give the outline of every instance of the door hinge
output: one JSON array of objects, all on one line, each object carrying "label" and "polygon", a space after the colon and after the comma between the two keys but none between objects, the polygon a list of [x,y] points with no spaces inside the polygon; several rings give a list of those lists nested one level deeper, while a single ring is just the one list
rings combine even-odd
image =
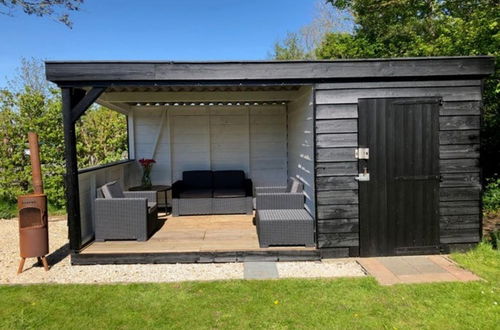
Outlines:
[{"label": "door hinge", "polygon": [[369,159],[369,148],[359,148],[355,149],[355,158],[358,159]]}]

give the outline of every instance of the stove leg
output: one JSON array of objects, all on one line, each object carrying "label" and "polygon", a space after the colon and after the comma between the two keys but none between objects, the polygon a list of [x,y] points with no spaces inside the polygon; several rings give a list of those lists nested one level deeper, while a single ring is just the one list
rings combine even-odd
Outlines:
[{"label": "stove leg", "polygon": [[43,260],[42,261],[45,271],[48,271],[49,269],[48,263],[45,256],[44,256],[40,258]]},{"label": "stove leg", "polygon": [[37,264],[38,266],[42,266],[42,261],[41,257],[37,257]]},{"label": "stove leg", "polygon": [[17,273],[18,274],[22,273],[25,262],[25,258],[21,258]]}]

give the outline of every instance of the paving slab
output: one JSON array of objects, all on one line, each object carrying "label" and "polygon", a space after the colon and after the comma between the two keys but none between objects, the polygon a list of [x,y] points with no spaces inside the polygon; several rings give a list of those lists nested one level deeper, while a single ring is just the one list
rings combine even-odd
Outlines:
[{"label": "paving slab", "polygon": [[274,279],[279,277],[276,262],[244,262],[244,279]]},{"label": "paving slab", "polygon": [[369,274],[375,277],[380,284],[385,285],[389,285],[405,283],[423,283],[453,281],[468,281],[481,280],[478,276],[469,271],[462,268],[456,264],[445,255],[433,255],[431,256],[412,256],[390,257],[360,258],[357,260],[365,269]]},{"label": "paving slab", "polygon": [[404,257],[389,257],[377,258],[377,260],[383,264],[387,268],[397,276],[406,275],[415,275],[431,273],[446,273],[447,271],[435,263],[425,256],[408,256]]}]

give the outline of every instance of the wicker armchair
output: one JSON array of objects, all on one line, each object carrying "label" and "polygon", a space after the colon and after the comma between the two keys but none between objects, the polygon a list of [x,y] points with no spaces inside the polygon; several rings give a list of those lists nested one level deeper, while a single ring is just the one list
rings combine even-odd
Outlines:
[{"label": "wicker armchair", "polygon": [[158,213],[156,197],[157,195],[155,191],[145,191],[123,192],[120,186],[117,182],[111,182],[98,189],[98,198],[95,199],[95,241],[114,240],[132,240],[145,241],[160,227],[161,222],[158,218]]},{"label": "wicker armchair", "polygon": [[268,247],[272,245],[297,245],[314,246],[314,222],[312,217],[304,208],[304,198],[302,184],[297,180],[292,178],[289,182],[288,187],[270,187],[262,189],[256,188],[256,215],[255,219],[260,247]]}]

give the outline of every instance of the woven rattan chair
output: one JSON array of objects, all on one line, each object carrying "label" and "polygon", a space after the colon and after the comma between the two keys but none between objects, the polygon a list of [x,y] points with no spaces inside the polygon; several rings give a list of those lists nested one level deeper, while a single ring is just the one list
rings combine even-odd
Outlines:
[{"label": "woven rattan chair", "polygon": [[256,214],[255,219],[260,247],[265,247],[281,245],[297,245],[314,246],[314,220],[304,207],[304,199],[302,183],[297,180],[292,178],[289,182],[288,187],[278,187],[256,188]]},{"label": "woven rattan chair", "polygon": [[160,226],[161,222],[158,218],[158,213],[156,197],[156,191],[144,191],[124,192],[117,182],[110,182],[98,189],[98,198],[95,199],[95,241],[114,240],[131,240],[146,241]]}]

